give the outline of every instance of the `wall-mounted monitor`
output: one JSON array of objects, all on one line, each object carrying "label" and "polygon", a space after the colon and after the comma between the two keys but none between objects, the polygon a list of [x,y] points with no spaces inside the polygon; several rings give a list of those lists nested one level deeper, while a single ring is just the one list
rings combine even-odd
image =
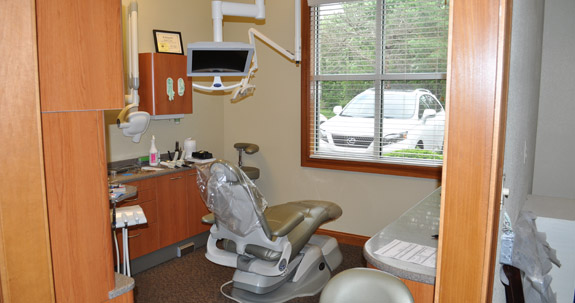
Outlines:
[{"label": "wall-mounted monitor", "polygon": [[240,42],[196,42],[194,43],[189,43],[187,47],[187,76],[193,77],[200,76],[210,77],[217,76],[244,76],[248,74],[254,51],[253,45]]}]

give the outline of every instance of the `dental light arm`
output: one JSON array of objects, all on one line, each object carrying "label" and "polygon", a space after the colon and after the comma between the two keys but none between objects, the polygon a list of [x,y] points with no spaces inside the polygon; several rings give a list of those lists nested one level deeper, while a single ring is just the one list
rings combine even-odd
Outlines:
[{"label": "dental light arm", "polygon": [[[301,31],[300,27],[301,9],[300,0],[295,0],[295,47],[294,54],[288,51],[257,30],[252,28],[249,31],[249,41],[253,48],[253,57],[249,58],[251,65],[248,71],[243,73],[244,78],[238,83],[226,87],[221,80],[221,76],[227,76],[220,71],[212,73],[204,72],[201,76],[215,77],[211,86],[204,86],[193,83],[192,87],[205,91],[223,91],[235,89],[233,93],[232,102],[253,92],[255,86],[248,83],[258,67],[255,46],[255,37],[261,40],[287,58],[297,64],[301,61],[301,39],[300,35]],[[214,39],[214,44],[223,43],[222,32],[223,15],[246,17],[251,17],[257,19],[265,19],[265,7],[264,0],[255,0],[255,4],[247,4],[233,3],[216,0],[212,1],[212,12]],[[190,47],[193,44],[188,44],[188,60],[191,60],[190,56],[193,51]],[[192,65],[188,62],[188,77],[192,72]],[[238,76],[237,73],[232,76]]]},{"label": "dental light arm", "polygon": [[124,102],[127,104],[118,116],[117,121],[118,127],[123,130],[123,136],[132,137],[132,142],[139,143],[142,134],[148,129],[150,118],[149,112],[138,111],[139,101],[138,88],[139,90],[139,74],[138,51],[138,34],[137,30],[138,22],[138,5],[137,0],[132,0],[128,8],[128,58],[129,74],[128,85],[131,92],[125,98]]},{"label": "dental light arm", "polygon": [[251,27],[248,32],[250,44],[254,45],[254,53],[252,61],[252,66],[247,76],[242,79],[239,86],[233,92],[231,101],[234,103],[239,101],[248,95],[252,94],[256,86],[248,83],[258,68],[257,59],[257,54],[255,51],[255,38],[259,39],[276,50],[291,61],[299,64],[301,60],[301,42],[299,38],[299,11],[300,7],[297,0],[296,1],[296,28],[295,49],[295,53],[291,53],[257,30]]}]

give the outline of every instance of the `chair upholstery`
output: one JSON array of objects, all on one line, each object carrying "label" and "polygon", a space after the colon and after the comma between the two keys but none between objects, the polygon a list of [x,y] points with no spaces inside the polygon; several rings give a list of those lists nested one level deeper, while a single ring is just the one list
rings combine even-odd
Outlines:
[{"label": "chair upholstery", "polygon": [[[341,216],[342,212],[341,208],[332,202],[316,200],[306,200],[302,201],[291,202],[267,208],[264,212],[264,216],[274,236],[282,236],[283,233],[276,232],[286,225],[286,221],[295,215],[301,215],[301,221],[288,232],[287,236],[292,248],[291,258],[292,260],[305,245],[318,227],[327,221],[335,219]],[[264,260],[271,261],[278,261],[282,252],[269,249],[255,245],[246,245],[246,252]],[[235,243],[229,240],[224,242],[225,249],[229,251],[235,251]]]},{"label": "chair upholstery", "polygon": [[407,286],[398,278],[392,275],[379,270],[367,268],[354,268],[343,271],[332,278],[325,287],[322,292],[320,298],[320,303],[345,303],[349,302],[360,303],[384,302],[397,303],[413,303],[414,300]]}]

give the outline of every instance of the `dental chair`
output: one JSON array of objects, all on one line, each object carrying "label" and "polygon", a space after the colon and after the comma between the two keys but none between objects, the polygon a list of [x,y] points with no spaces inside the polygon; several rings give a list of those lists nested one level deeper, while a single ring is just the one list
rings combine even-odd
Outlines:
[{"label": "dental chair", "polygon": [[319,293],[331,277],[331,273],[343,260],[336,239],[327,236],[313,235],[317,228],[325,222],[336,219],[342,215],[342,209],[332,202],[312,200],[291,202],[269,207],[267,202],[249,178],[235,165],[222,159],[212,163],[198,166],[198,186],[203,199],[214,216],[203,218],[204,222],[213,223],[208,241],[206,256],[210,261],[220,265],[236,268],[233,278],[232,297],[242,302],[283,302],[296,297],[311,296]]}]

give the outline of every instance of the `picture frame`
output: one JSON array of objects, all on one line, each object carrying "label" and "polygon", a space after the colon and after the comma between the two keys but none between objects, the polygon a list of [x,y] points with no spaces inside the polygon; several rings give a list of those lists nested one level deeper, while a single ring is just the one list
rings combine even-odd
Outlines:
[{"label": "picture frame", "polygon": [[153,32],[155,48],[157,53],[162,53],[173,54],[184,55],[184,50],[181,36],[181,32],[161,30],[154,29]]}]

